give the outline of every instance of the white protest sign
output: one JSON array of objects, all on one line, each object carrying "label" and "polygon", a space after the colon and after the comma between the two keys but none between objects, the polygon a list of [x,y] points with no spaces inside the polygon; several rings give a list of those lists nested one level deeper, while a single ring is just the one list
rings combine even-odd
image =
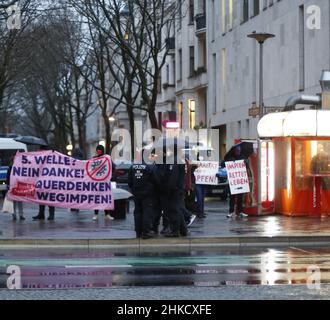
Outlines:
[{"label": "white protest sign", "polygon": [[250,192],[249,184],[249,180],[247,172],[246,165],[244,160],[237,160],[239,161],[235,161],[225,162],[230,189],[230,193],[233,195],[237,194],[248,193]]},{"label": "white protest sign", "polygon": [[198,161],[196,163],[198,167],[195,171],[194,173],[195,177],[195,182],[196,184],[207,185],[217,185],[218,183],[218,179],[216,175],[218,171],[219,165],[219,163],[214,161]]}]

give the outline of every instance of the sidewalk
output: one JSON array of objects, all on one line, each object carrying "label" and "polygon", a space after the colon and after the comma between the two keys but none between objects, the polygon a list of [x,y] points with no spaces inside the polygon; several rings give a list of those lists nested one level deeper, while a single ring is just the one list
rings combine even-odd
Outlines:
[{"label": "sidewalk", "polygon": [[[301,218],[293,218],[276,215],[271,216],[251,217],[244,219],[226,219],[228,203],[207,198],[206,207],[207,218],[203,219],[196,219],[190,229],[190,237],[185,237],[168,239],[161,236],[155,239],[143,240],[135,239],[133,215],[132,209],[125,220],[104,221],[104,214],[100,212],[98,221],[92,221],[93,212],[82,211],[78,213],[73,213],[63,209],[56,209],[55,216],[55,221],[32,221],[32,216],[37,214],[37,206],[24,204],[25,221],[13,221],[10,214],[0,213],[0,246],[7,245],[78,245],[86,246],[97,245],[145,245],[166,246],[171,244],[188,245],[230,245],[237,246],[258,244],[263,245],[297,245],[301,244],[310,245],[327,245],[330,241],[330,217],[325,219]],[[2,208],[2,200],[0,200],[0,208]]]}]

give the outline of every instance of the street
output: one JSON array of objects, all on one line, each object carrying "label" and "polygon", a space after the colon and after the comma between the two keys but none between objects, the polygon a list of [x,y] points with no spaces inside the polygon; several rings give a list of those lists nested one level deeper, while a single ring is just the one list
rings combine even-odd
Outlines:
[{"label": "street", "polygon": [[[45,250],[2,250],[0,258],[0,299],[111,299],[115,300],[126,299],[193,299],[307,299],[330,298],[330,249],[312,249],[290,248],[282,250],[276,249],[252,249],[239,250],[229,249],[212,249],[196,251],[176,250],[150,251],[140,255],[128,250],[124,251],[100,250],[61,250],[57,249]],[[6,290],[8,276],[5,269],[11,265],[19,266],[21,273],[21,290]],[[320,272],[319,279],[311,270]],[[313,280],[320,280],[320,284],[313,284]]]}]

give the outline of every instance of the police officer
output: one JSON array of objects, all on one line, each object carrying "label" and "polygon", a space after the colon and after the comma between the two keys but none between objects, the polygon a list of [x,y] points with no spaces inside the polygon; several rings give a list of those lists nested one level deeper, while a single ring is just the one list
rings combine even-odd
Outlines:
[{"label": "police officer", "polygon": [[154,218],[156,185],[157,185],[154,167],[155,166],[144,161],[142,153],[142,164],[133,164],[129,171],[128,178],[128,184],[134,196],[135,209],[134,211],[135,229],[137,238],[141,238],[146,239],[151,238],[155,236],[153,229]]},{"label": "police officer", "polygon": [[165,199],[164,204],[164,215],[168,220],[170,231],[164,235],[167,237],[178,237],[181,235],[186,236],[188,232],[187,231],[187,227],[184,218],[182,210],[182,203],[184,195],[185,171],[185,165],[181,158],[177,158],[176,155],[177,146],[174,146],[174,155],[173,153],[170,155],[169,164],[165,164],[163,168],[165,180],[163,181],[164,189],[164,195]]}]

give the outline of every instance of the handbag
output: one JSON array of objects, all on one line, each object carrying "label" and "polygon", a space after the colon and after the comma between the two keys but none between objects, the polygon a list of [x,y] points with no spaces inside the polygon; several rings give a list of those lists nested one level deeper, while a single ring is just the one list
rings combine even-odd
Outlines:
[{"label": "handbag", "polygon": [[10,213],[13,214],[14,212],[14,205],[13,201],[9,200],[6,196],[3,203],[3,205],[2,212],[6,213]]}]

